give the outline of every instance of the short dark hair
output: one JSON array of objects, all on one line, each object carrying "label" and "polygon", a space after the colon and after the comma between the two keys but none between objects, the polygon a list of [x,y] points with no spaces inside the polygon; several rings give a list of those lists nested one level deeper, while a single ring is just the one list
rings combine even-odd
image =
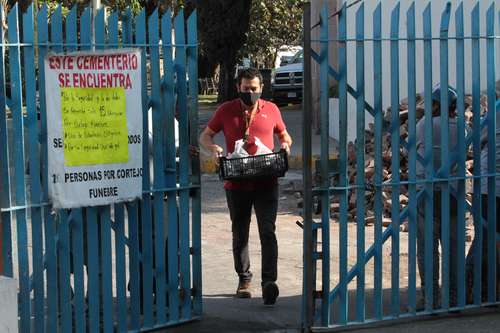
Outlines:
[{"label": "short dark hair", "polygon": [[261,86],[263,83],[263,79],[262,75],[258,69],[250,67],[251,68],[246,68],[242,70],[238,73],[237,80],[238,87],[241,83],[243,79],[252,80],[255,78],[259,79]]}]

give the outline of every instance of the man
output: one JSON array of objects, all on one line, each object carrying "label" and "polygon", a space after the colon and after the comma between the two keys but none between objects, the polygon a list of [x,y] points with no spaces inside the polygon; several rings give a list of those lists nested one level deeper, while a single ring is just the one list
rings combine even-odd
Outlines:
[{"label": "man", "polygon": [[[246,298],[251,298],[250,285],[252,277],[248,249],[249,228],[251,219],[251,210],[253,205],[257,219],[261,244],[262,266],[262,296],[266,305],[274,304],[279,293],[277,283],[277,265],[278,249],[275,231],[275,226],[278,202],[278,193],[277,178],[273,177],[250,181],[226,181],[224,186],[232,224],[234,266],[239,279],[235,297]],[[270,149],[274,149],[274,133],[278,136],[282,148],[289,152],[292,140],[286,129],[279,110],[275,104],[260,99],[263,87],[262,77],[259,71],[251,67],[240,72],[237,79],[237,90],[240,98],[223,103],[217,110],[200,137],[200,144],[217,159],[223,152],[223,148],[214,143],[213,138],[221,130],[224,134],[228,153],[233,153],[236,140],[244,139],[247,152],[252,155],[257,151],[257,147],[254,143],[256,137]]]},{"label": "man", "polygon": [[[481,197],[482,217],[485,221],[473,222],[482,224],[482,244],[481,267],[481,296],[482,302],[487,302],[488,290],[494,286],[488,286],[488,276],[489,272],[488,263],[488,232],[488,177],[482,176],[481,181]],[[478,238],[474,236],[474,239],[467,255],[466,264],[466,273],[468,289],[467,291],[468,303],[472,303],[474,279],[475,249],[479,245]],[[500,99],[495,104],[496,114],[495,145],[495,163],[496,173],[500,173]],[[481,175],[488,175],[488,128],[486,125],[481,133]],[[500,232],[500,178],[496,176],[495,182],[496,226],[496,233]],[[499,282],[500,272],[500,257],[496,257],[496,278]],[[500,291],[497,289],[497,300],[500,296]]]},{"label": "man", "polygon": [[[438,174],[433,177],[441,178],[438,173],[441,167],[441,127],[446,124],[441,124],[441,106],[440,102],[441,88],[437,85],[432,91],[432,116],[433,138],[432,143],[425,142],[426,121],[425,116],[416,124],[416,145],[418,154],[425,158],[425,150],[426,144],[432,144],[433,171]],[[432,239],[432,258],[433,264],[432,271],[433,291],[432,300],[434,309],[440,308],[439,265],[439,242],[443,240],[441,233],[441,183],[435,183],[433,190],[433,210],[431,218],[433,222]],[[429,193],[426,193],[418,203],[417,214],[417,262],[420,276],[422,296],[417,305],[417,310],[424,309],[425,295],[425,236],[425,215],[426,201],[430,200]],[[457,201],[454,195],[449,195],[449,208],[450,252],[449,256],[450,270],[450,306],[456,306],[456,292],[457,288],[456,279],[456,268],[457,246]],[[457,150],[457,123],[456,114],[457,92],[452,88],[448,86],[448,127],[449,133],[448,140],[450,152],[450,159]],[[425,166],[417,162],[417,179],[431,181],[426,174]],[[456,175],[456,164],[450,164],[450,174]],[[449,184],[456,189],[456,182]],[[424,186],[418,184],[417,188],[421,190]]]}]

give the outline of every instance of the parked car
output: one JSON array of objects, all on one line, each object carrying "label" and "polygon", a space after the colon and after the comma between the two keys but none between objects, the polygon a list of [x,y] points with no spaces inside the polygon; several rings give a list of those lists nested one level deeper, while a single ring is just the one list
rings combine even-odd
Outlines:
[{"label": "parked car", "polygon": [[272,98],[275,103],[279,105],[284,105],[290,103],[302,103],[303,79],[303,51],[301,50],[295,54],[289,64],[280,67],[276,69],[271,79],[272,91]]}]

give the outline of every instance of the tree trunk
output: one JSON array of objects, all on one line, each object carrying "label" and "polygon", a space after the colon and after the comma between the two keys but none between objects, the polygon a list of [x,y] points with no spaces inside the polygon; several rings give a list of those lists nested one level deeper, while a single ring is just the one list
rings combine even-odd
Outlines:
[{"label": "tree trunk", "polygon": [[220,103],[233,99],[237,97],[236,82],[234,78],[235,74],[235,69],[236,63],[226,58],[225,61],[221,63],[221,70],[219,78],[219,92],[217,101]]}]

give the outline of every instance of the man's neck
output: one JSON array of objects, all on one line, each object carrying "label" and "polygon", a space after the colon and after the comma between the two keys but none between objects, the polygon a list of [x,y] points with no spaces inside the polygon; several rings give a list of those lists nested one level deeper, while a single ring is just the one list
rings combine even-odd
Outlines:
[{"label": "man's neck", "polygon": [[240,104],[241,104],[243,110],[252,113],[258,109],[259,102],[257,101],[253,106],[249,107],[246,105],[240,100]]}]

